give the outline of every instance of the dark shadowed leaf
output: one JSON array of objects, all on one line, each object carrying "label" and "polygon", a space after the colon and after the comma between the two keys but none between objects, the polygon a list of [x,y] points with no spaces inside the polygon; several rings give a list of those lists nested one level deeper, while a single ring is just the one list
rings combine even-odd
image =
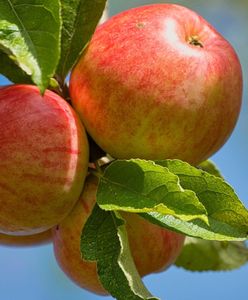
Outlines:
[{"label": "dark shadowed leaf", "polygon": [[11,82],[16,83],[25,83],[29,84],[33,82],[32,81],[31,79],[21,68],[17,67],[13,60],[10,59],[7,54],[2,51],[0,51],[0,73],[9,79]]},{"label": "dark shadowed leaf", "polygon": [[94,32],[97,25],[101,17],[106,4],[106,0],[61,0],[62,12],[62,19],[63,23],[61,45],[61,56],[57,71],[58,75],[64,80],[67,74],[78,58],[79,55],[82,51]]}]

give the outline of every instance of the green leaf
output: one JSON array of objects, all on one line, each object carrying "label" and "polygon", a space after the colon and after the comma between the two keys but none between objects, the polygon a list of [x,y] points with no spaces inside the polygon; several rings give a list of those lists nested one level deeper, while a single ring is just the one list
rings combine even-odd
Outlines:
[{"label": "green leaf", "polygon": [[183,189],[179,183],[178,177],[172,173],[166,168],[155,164],[155,162],[136,159],[137,160],[116,160],[107,167],[103,175],[100,179],[97,195],[97,202],[102,209],[109,210],[121,210],[131,212],[157,212],[172,215],[182,220],[187,221],[195,219],[200,219],[208,223],[205,207],[199,201],[195,193],[189,190]]},{"label": "green leaf", "polygon": [[184,268],[188,270],[195,271],[223,271],[236,269],[240,267],[248,262],[248,249],[244,242],[226,242],[208,241],[200,239],[192,238],[187,237],[182,251],[176,262],[176,266]]},{"label": "green leaf", "polygon": [[58,61],[60,52],[60,29],[61,25],[60,18],[60,5],[59,0],[36,0],[32,1],[24,0],[9,0],[0,2],[0,46],[5,53],[24,71],[30,76],[35,84],[39,86],[40,89],[43,93],[49,83],[50,78],[54,75]]},{"label": "green leaf", "polygon": [[114,297],[119,300],[140,300],[144,299],[157,300],[146,289],[135,267],[129,248],[127,235],[125,227],[125,222],[118,213],[112,212],[107,212],[100,209],[98,205],[95,205],[91,215],[87,221],[82,232],[81,241],[81,252],[84,259],[97,262],[97,267],[99,278],[104,288]]},{"label": "green leaf", "polygon": [[213,224],[215,221],[220,222],[223,226],[228,225],[248,233],[248,211],[239,199],[231,186],[226,183],[223,179],[212,175],[202,170],[200,170],[186,163],[179,160],[168,160],[161,162],[156,162],[168,169],[179,177],[180,184],[184,189],[188,189],[194,191],[200,201],[206,209],[208,214],[209,224]]},{"label": "green leaf", "polygon": [[208,160],[207,160],[203,162],[198,165],[198,167],[204,171],[205,171],[217,177],[223,178],[223,176],[222,176],[220,171],[215,165],[212,161]]},{"label": "green leaf", "polygon": [[30,77],[21,69],[16,67],[16,65],[13,60],[11,60],[8,56],[8,55],[1,51],[0,52],[0,72],[11,81],[14,83],[24,83],[29,84],[32,82]]},{"label": "green leaf", "polygon": [[233,227],[227,224],[224,224],[215,220],[210,223],[210,227],[200,220],[185,221],[179,220],[179,219],[169,215],[165,215],[155,212],[147,213],[139,214],[143,217],[153,223],[160,226],[189,236],[196,237],[208,240],[225,241],[242,241],[247,239],[248,235],[246,231]]},{"label": "green leaf", "polygon": [[68,72],[78,59],[79,55],[85,47],[94,32],[97,25],[101,17],[106,4],[106,0],[61,0],[63,26],[62,31],[61,52],[61,56],[57,71],[57,74],[64,80]]},{"label": "green leaf", "polygon": [[172,216],[165,215],[155,212],[144,214],[142,214],[143,217],[160,226],[183,233],[189,236],[210,240],[227,241],[241,241],[247,239],[248,235],[248,212],[247,210],[240,201],[232,188],[221,178],[213,176],[208,173],[193,167],[186,163],[178,160],[167,160],[165,161],[155,162],[167,168],[179,177],[180,184],[183,188],[193,190],[206,209],[208,214],[209,226],[200,220],[194,220],[186,222]]}]

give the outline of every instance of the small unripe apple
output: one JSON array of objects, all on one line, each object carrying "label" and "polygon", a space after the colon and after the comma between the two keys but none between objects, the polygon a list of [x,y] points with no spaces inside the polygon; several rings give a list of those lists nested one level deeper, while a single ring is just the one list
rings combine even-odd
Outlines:
[{"label": "small unripe apple", "polygon": [[1,143],[0,152],[0,233],[15,235],[26,235],[38,233],[47,230],[60,222],[70,211],[78,199],[82,190],[88,166],[88,144],[85,131],[78,117],[69,104],[56,94],[47,90],[42,98],[37,87],[29,85],[13,85],[0,88],[0,139]]},{"label": "small unripe apple", "polygon": [[[99,281],[96,269],[96,263],[83,260],[80,253],[80,238],[82,230],[96,202],[96,195],[98,179],[91,175],[86,178],[83,192],[79,200],[71,212],[58,226],[53,229],[53,239],[54,251],[57,261],[61,268],[67,275],[70,279],[83,288],[87,289],[98,294],[107,294]],[[155,272],[161,271],[170,266],[176,259],[180,252],[184,242],[184,236],[180,234],[164,229],[145,220],[136,214],[128,213],[122,213],[122,217],[125,219],[130,247],[138,272],[142,276]]]},{"label": "small unripe apple", "polygon": [[154,4],[131,9],[113,17],[97,28],[87,48],[72,71],[70,82],[70,89],[73,105],[80,115],[86,129],[99,146],[114,158],[131,158],[158,159],[177,158],[195,165],[206,159],[219,149],[230,135],[236,123],[240,109],[242,93],[242,74],[239,60],[232,46],[211,25],[195,12],[180,5],[168,4]]},{"label": "small unripe apple", "polygon": [[32,235],[22,236],[17,236],[2,234],[0,232],[0,246],[15,247],[30,247],[39,246],[51,243],[52,239],[51,230],[48,230],[43,232]]}]

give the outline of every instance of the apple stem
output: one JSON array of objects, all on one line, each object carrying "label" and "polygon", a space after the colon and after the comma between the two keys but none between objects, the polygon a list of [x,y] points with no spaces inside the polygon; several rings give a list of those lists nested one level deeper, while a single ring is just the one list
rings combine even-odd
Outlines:
[{"label": "apple stem", "polygon": [[102,176],[102,171],[100,174],[99,171],[97,169],[89,167],[88,169],[89,173],[97,177],[97,178],[101,178]]},{"label": "apple stem", "polygon": [[199,41],[199,37],[195,35],[194,36],[190,36],[188,40],[188,43],[195,46],[201,46],[199,47],[203,48],[203,44]]},{"label": "apple stem", "polygon": [[59,75],[55,75],[51,82],[55,81],[59,84],[56,86],[51,86],[48,88],[52,90],[64,99],[70,104],[71,104],[70,94],[69,93],[69,89],[67,84],[64,79],[62,79]]},{"label": "apple stem", "polygon": [[99,163],[98,160],[94,162],[94,164],[99,175],[100,173],[102,176],[103,172]]}]

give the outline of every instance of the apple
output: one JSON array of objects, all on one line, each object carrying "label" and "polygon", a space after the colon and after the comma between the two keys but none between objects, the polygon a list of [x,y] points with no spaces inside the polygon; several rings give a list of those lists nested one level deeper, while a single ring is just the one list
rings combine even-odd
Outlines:
[{"label": "apple", "polygon": [[43,232],[32,235],[22,236],[14,236],[3,234],[0,233],[0,246],[15,247],[29,247],[40,246],[42,245],[51,243],[52,239],[51,230],[48,230]]},{"label": "apple", "polygon": [[82,190],[88,166],[88,144],[85,131],[78,117],[69,104],[56,94],[47,90],[42,98],[37,87],[29,85],[12,85],[0,88],[0,139],[1,143],[0,152],[0,205],[1,209],[0,220],[0,233],[14,235],[29,235],[44,231],[59,223],[70,211],[78,199]]},{"label": "apple", "polygon": [[195,12],[183,6],[171,4],[154,4],[131,9],[114,16],[97,28],[88,46],[75,66],[70,77],[70,92],[74,108],[77,110],[88,132],[100,147],[114,158],[172,159],[177,158],[195,165],[208,158],[223,145],[234,129],[240,110],[242,94],[242,73],[239,60],[232,46],[211,25]]},{"label": "apple", "polygon": [[[80,251],[80,240],[81,232],[93,208],[96,201],[96,195],[98,179],[90,174],[86,179],[83,192],[79,200],[69,215],[57,226],[52,230],[54,250],[56,259],[61,268],[70,279],[83,288],[87,289],[98,294],[107,294],[98,279],[95,262],[89,262],[82,259]],[[126,222],[126,227],[128,235],[131,252],[138,271],[141,276],[155,272],[161,271],[170,266],[175,261],[183,246],[185,237],[182,235],[162,228],[156,225],[152,224],[136,214],[128,213],[121,213]]]}]

